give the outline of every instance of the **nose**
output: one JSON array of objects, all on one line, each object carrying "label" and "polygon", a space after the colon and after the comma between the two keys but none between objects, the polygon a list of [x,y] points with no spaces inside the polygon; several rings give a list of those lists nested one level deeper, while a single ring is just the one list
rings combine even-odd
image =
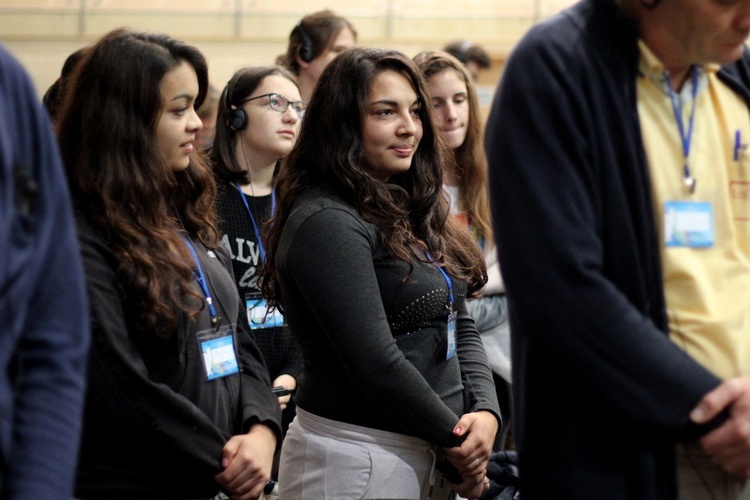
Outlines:
[{"label": "nose", "polygon": [[283,121],[287,123],[296,123],[299,119],[299,115],[291,105],[283,112],[282,117]]},{"label": "nose", "polygon": [[445,118],[447,122],[455,122],[458,118],[455,105],[452,101],[448,101],[444,106],[445,114]]},{"label": "nose", "polygon": [[196,132],[200,131],[203,127],[203,123],[197,113],[195,109],[191,107],[190,110],[190,116],[187,125],[189,132]]},{"label": "nose", "polygon": [[410,112],[402,119],[402,123],[397,132],[400,137],[410,137],[415,135],[417,131],[417,126],[416,119]]}]

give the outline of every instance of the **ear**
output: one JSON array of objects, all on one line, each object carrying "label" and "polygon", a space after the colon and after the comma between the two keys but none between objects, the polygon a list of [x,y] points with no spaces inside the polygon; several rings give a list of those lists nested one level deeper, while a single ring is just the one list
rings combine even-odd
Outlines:
[{"label": "ear", "polygon": [[310,62],[307,62],[302,59],[299,54],[299,49],[295,54],[295,59],[297,63],[298,67],[303,68],[301,69],[306,69],[310,66]]}]

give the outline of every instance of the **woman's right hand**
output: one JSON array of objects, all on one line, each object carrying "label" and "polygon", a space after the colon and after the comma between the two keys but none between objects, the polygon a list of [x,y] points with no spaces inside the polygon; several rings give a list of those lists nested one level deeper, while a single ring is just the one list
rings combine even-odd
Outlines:
[{"label": "woman's right hand", "polygon": [[458,470],[463,477],[477,477],[485,471],[492,452],[492,447],[499,427],[499,423],[495,415],[487,411],[480,411],[464,414],[454,428],[454,435],[466,437],[460,446],[449,448],[443,448],[446,457]]},{"label": "woman's right hand", "polygon": [[464,414],[454,428],[454,435],[467,437],[459,447],[443,449],[447,458],[458,470],[464,480],[459,484],[450,483],[453,490],[463,498],[479,498],[489,487],[489,483],[486,477],[486,470],[499,424],[496,417],[488,411],[481,411]]}]

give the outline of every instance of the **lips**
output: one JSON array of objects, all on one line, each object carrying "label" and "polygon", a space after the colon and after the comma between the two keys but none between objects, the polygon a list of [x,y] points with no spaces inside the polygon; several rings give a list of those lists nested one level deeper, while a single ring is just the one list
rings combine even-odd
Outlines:
[{"label": "lips", "polygon": [[296,135],[293,131],[289,130],[283,130],[278,132],[279,134],[290,139],[294,139]]},{"label": "lips", "polygon": [[184,152],[189,153],[193,152],[195,148],[194,142],[193,143],[192,141],[181,144],[180,147]]},{"label": "lips", "polygon": [[390,149],[393,149],[398,155],[403,156],[408,156],[412,154],[416,146],[412,145],[396,145],[398,146],[394,146]]}]

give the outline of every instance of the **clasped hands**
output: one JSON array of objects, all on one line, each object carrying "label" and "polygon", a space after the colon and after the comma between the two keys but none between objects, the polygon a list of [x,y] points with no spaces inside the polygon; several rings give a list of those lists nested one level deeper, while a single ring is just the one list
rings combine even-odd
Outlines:
[{"label": "clasped hands", "polygon": [[489,487],[489,482],[486,477],[487,466],[498,429],[498,421],[494,414],[486,411],[480,411],[463,415],[454,428],[453,433],[457,436],[467,436],[461,445],[457,447],[443,449],[447,459],[455,466],[464,479],[459,485],[446,480],[452,489],[462,497],[472,499],[479,498]]},{"label": "clasped hands", "polygon": [[248,500],[257,499],[270,479],[274,453],[276,446],[276,436],[270,428],[263,424],[254,424],[248,433],[234,436],[225,444],[222,455],[222,466],[225,470],[214,477],[217,483],[230,494],[233,500]]}]

